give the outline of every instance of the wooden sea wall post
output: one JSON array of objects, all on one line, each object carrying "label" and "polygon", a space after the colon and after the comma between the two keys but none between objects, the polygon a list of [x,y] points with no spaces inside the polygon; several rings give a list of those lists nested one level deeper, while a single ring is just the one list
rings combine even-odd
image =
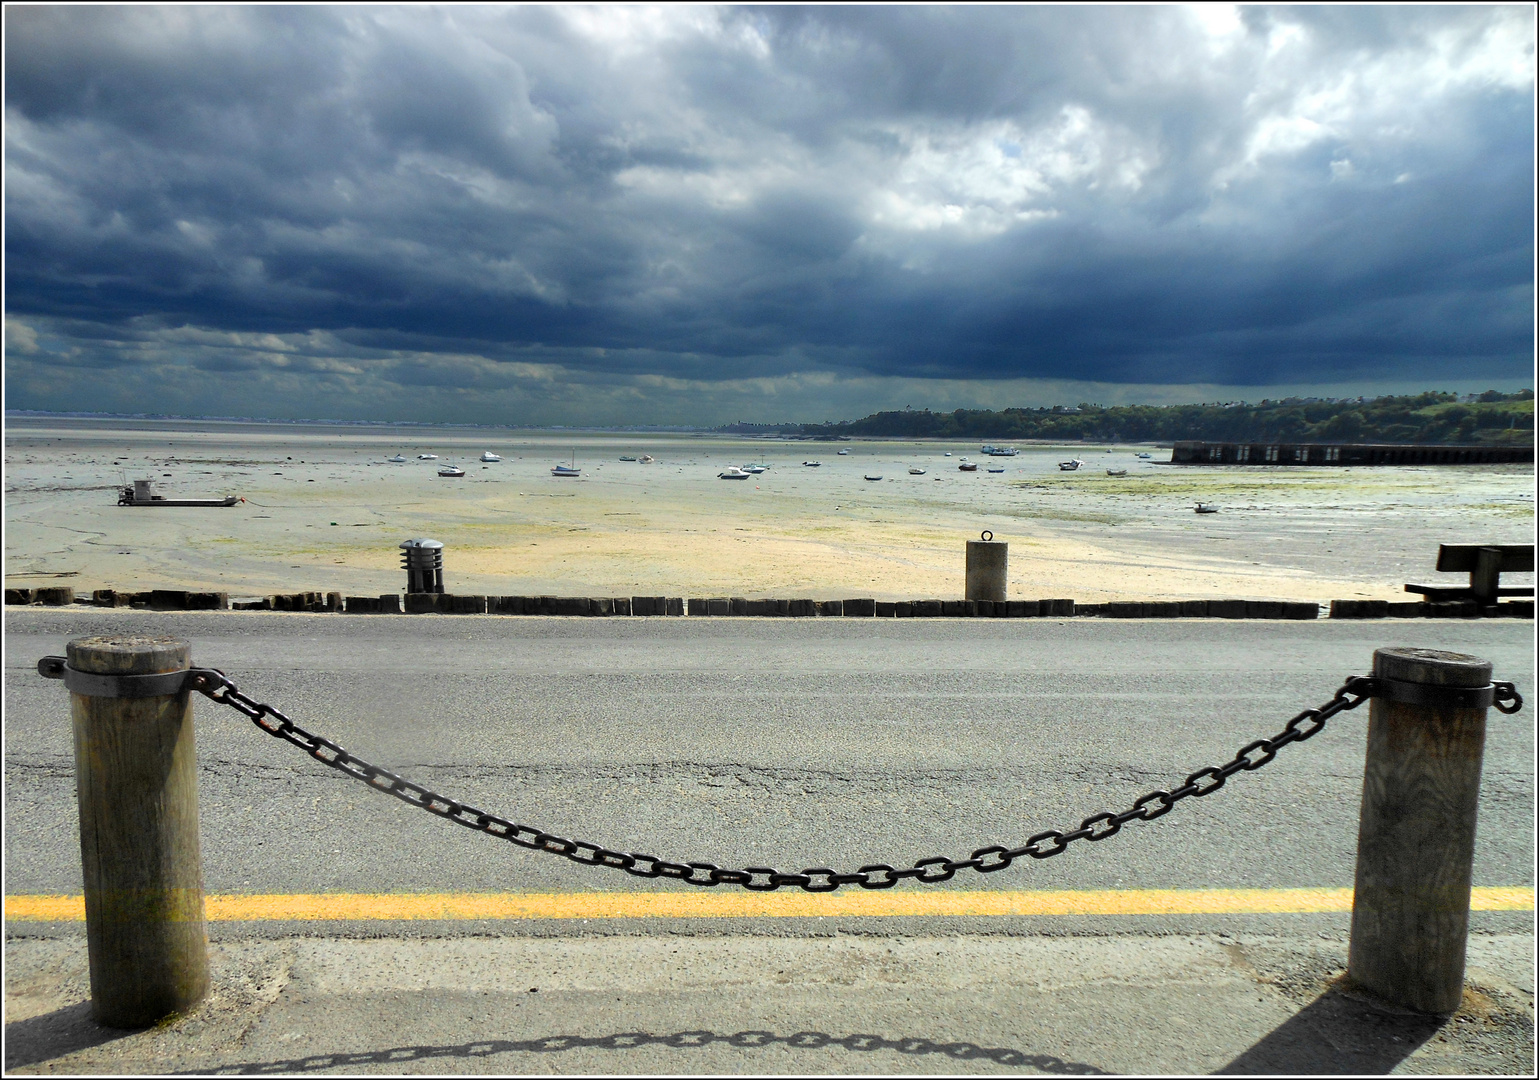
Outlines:
[{"label": "wooden sea wall post", "polygon": [[966,600],[1001,602],[1006,601],[1008,574],[1008,543],[993,541],[993,533],[985,530],[980,541],[968,541],[966,547],[965,593]]},{"label": "wooden sea wall post", "polygon": [[1478,800],[1489,695],[1474,692],[1491,684],[1492,664],[1474,656],[1423,649],[1391,648],[1374,652],[1374,674],[1382,684],[1370,707],[1348,971],[1351,980],[1393,1003],[1421,1012],[1447,1014],[1457,1010],[1462,996]]},{"label": "wooden sea wall post", "polygon": [[[200,853],[194,732],[189,692],[137,697],[88,695],[72,689],[71,698],[93,1016],[111,1027],[142,1027],[188,1009],[207,995],[209,984],[204,897]],[[189,643],[171,637],[119,636],[78,638],[68,644],[67,663],[79,672],[108,676],[161,674],[186,670],[191,663]]]}]

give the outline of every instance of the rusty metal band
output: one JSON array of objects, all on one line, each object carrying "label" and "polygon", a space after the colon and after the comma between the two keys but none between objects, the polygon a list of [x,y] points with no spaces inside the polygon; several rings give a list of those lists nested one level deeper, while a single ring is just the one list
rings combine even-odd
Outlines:
[{"label": "rusty metal band", "polygon": [[44,678],[60,679],[71,692],[85,696],[111,698],[141,698],[171,696],[197,689],[204,685],[205,669],[189,668],[171,672],[143,674],[104,674],[85,672],[69,666],[65,657],[50,656],[40,659],[36,668]]}]

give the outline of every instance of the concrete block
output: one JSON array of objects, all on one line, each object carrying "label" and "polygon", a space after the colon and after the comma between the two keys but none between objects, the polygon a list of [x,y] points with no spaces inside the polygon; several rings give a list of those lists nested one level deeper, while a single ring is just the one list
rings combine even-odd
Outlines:
[{"label": "concrete block", "polygon": [[1163,601],[1165,602],[1145,602],[1145,618],[1178,618],[1181,614],[1181,606],[1179,602]]},{"label": "concrete block", "polygon": [[1283,611],[1282,618],[1289,620],[1302,621],[1315,620],[1319,618],[1319,603],[1310,601],[1303,602],[1286,602],[1282,604]]},{"label": "concrete block", "polygon": [[[1063,599],[1051,599],[1051,615],[1055,617],[1066,617],[1075,615],[1075,601],[1071,598]],[[1042,601],[1039,603],[1048,603],[1048,601]]]},{"label": "concrete block", "polygon": [[1405,602],[1387,602],[1387,616],[1393,618],[1417,618],[1425,616],[1425,601],[1407,601]]},{"label": "concrete block", "polygon": [[344,605],[343,609],[345,613],[360,614],[373,614],[379,612],[380,601],[378,597],[348,596],[344,598]]},{"label": "concrete block", "polygon": [[767,616],[773,614],[772,601],[761,599],[752,599],[746,601],[746,605],[745,614],[749,616]]},{"label": "concrete block", "polygon": [[[111,607],[116,607],[118,594],[115,589],[93,589],[91,600],[96,606]],[[11,603],[9,596],[6,602]]]},{"label": "concrete block", "polygon": [[788,615],[792,617],[810,617],[817,615],[817,606],[815,601],[810,599],[791,599],[789,603]]},{"label": "concrete block", "polygon": [[913,602],[895,602],[894,607],[894,617],[899,618],[906,618],[913,617],[914,613],[914,606]]},{"label": "concrete block", "polygon": [[[877,601],[875,605],[875,616],[882,618],[891,618],[896,616],[896,603]],[[832,614],[828,612],[823,612],[826,614]],[[840,603],[836,601],[830,603]]]},{"label": "concrete block", "polygon": [[1143,616],[1145,604],[1139,602],[1121,601],[1119,602],[1109,602],[1105,604],[1105,616],[1111,618],[1138,618]]},{"label": "concrete block", "polygon": [[843,600],[829,600],[818,603],[818,611],[820,615],[832,617],[843,615]]},{"label": "concrete block", "polygon": [[733,597],[729,599],[730,614],[736,616],[742,616],[747,614],[747,599],[740,597]]},{"label": "concrete block", "polygon": [[438,609],[438,602],[440,594],[426,593],[406,593],[405,598],[405,612],[409,614],[417,614],[436,613]]},{"label": "concrete block", "polygon": [[1007,617],[1015,618],[1038,617],[1040,606],[1040,601],[1015,600],[1017,601],[1006,601]]},{"label": "concrete block", "polygon": [[1242,619],[1246,617],[1246,601],[1240,600],[1209,600],[1208,605],[1208,615],[1213,618]]},{"label": "concrete block", "polygon": [[1478,601],[1474,600],[1462,600],[1454,602],[1459,606],[1455,617],[1468,618],[1477,618],[1480,614],[1480,606]]},{"label": "concrete block", "polygon": [[188,592],[187,597],[187,610],[228,610],[230,605],[228,592]]},{"label": "concrete block", "polygon": [[485,614],[487,610],[487,597],[483,595],[456,595],[445,598],[450,600],[452,612],[456,614]]},{"label": "concrete block", "polygon": [[325,610],[332,612],[342,612],[344,600],[341,592],[329,592],[325,593]]},{"label": "concrete block", "polygon": [[1208,616],[1208,600],[1189,600],[1180,602],[1180,614],[1182,618],[1203,617]]},{"label": "concrete block", "polygon": [[1371,618],[1385,618],[1388,614],[1388,601],[1380,600],[1369,600],[1363,602],[1364,606],[1364,617]]},{"label": "concrete block", "polygon": [[590,615],[597,617],[607,617],[613,615],[613,604],[611,598],[590,598]]},{"label": "concrete block", "polygon": [[47,606],[62,606],[73,605],[75,598],[75,592],[73,587],[43,587],[35,589],[36,601]]},{"label": "concrete block", "polygon": [[690,598],[687,602],[687,615],[691,617],[708,615],[709,601],[703,598]]},{"label": "concrete block", "polygon": [[150,606],[155,610],[185,610],[187,606],[187,590],[174,590],[156,589],[151,591]]},{"label": "concrete block", "polygon": [[707,614],[714,616],[726,616],[731,614],[731,601],[727,598],[712,598],[707,601]]},{"label": "concrete block", "polygon": [[583,597],[555,597],[553,601],[551,615],[572,617],[591,615],[591,602],[589,598]]},{"label": "concrete block", "polygon": [[942,602],[938,600],[919,600],[912,602],[913,612],[913,617],[939,617],[942,613]]},{"label": "concrete block", "polygon": [[489,614],[508,615],[523,614],[524,600],[523,596],[507,596],[488,596],[487,610]]},{"label": "concrete block", "polygon": [[1274,601],[1246,601],[1246,619],[1280,619],[1282,615],[1282,603]]},{"label": "concrete block", "polygon": [[855,599],[844,599],[841,603],[842,615],[848,617],[875,617],[875,598],[857,598]]},{"label": "concrete block", "polygon": [[129,606],[138,609],[148,609],[151,604],[151,599],[152,593],[149,591],[136,591],[128,594]]},{"label": "concrete block", "polygon": [[[976,607],[976,617],[994,617],[996,602],[992,600],[974,600]],[[1002,604],[1006,601],[999,601],[998,603]]]},{"label": "concrete block", "polygon": [[400,594],[382,594],[379,598],[379,613],[384,614],[401,614]]},{"label": "concrete block", "polygon": [[669,616],[684,616],[684,600],[680,597],[670,597],[665,599],[665,614]]},{"label": "concrete block", "polygon": [[35,596],[35,589],[7,588],[4,590],[5,596],[5,604],[10,605],[16,604],[27,605],[33,603]]},{"label": "concrete block", "polygon": [[627,597],[618,597],[613,599],[613,604],[614,614],[618,616],[630,616],[632,613],[632,605],[631,598]]},{"label": "concrete block", "polygon": [[1076,603],[1074,614],[1077,616],[1090,616],[1099,617],[1105,615],[1106,604],[1080,603]]},{"label": "concrete block", "polygon": [[1521,599],[1498,604],[1504,617],[1524,619],[1534,619],[1534,601],[1530,599]]}]

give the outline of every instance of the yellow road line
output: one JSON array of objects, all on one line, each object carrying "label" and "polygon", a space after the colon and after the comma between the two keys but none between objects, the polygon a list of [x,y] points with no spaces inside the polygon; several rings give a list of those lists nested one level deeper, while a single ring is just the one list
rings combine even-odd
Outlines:
[{"label": "yellow road line", "polygon": [[[860,916],[878,917],[1225,914],[1293,914],[1349,912],[1353,903],[1351,888],[1313,889],[1036,891],[855,891],[821,895],[798,892],[755,893],[651,892],[237,895],[208,895],[207,916],[210,921],[415,920],[465,920]],[[6,921],[83,921],[84,905],[82,896],[15,895],[4,898]],[[1472,890],[1471,911],[1534,911],[1536,891],[1530,887],[1478,887]]]}]

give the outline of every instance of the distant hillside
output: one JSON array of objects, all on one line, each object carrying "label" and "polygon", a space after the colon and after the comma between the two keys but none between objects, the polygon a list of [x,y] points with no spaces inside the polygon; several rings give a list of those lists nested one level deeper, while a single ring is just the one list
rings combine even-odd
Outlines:
[{"label": "distant hillside", "polygon": [[1348,400],[1292,399],[1254,403],[1103,407],[1090,404],[1033,409],[880,412],[858,420],[833,424],[732,424],[719,430],[731,433],[796,435],[823,439],[858,436],[875,436],[1005,441],[1034,439],[1063,441],[1172,442],[1176,440],[1521,445],[1534,444],[1534,391],[1526,390],[1511,394],[1488,392],[1463,398],[1451,393],[1428,392],[1421,395]]}]

